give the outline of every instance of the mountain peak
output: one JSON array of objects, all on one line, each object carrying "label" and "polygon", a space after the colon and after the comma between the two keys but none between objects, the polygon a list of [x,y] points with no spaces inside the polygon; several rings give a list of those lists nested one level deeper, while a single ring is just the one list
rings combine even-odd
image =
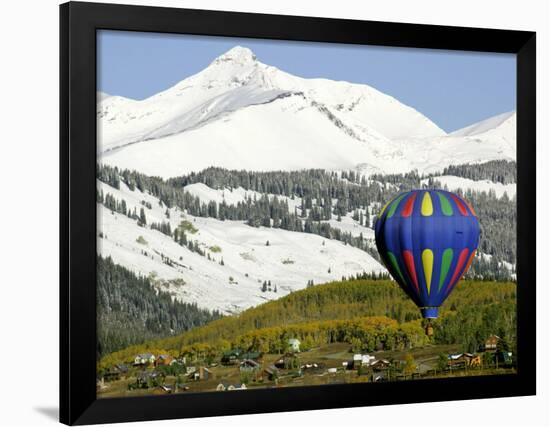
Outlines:
[{"label": "mountain peak", "polygon": [[256,61],[256,57],[254,53],[249,49],[245,47],[239,46],[234,47],[218,57],[212,63],[216,64],[228,62],[232,62],[242,64],[252,63],[252,62]]}]

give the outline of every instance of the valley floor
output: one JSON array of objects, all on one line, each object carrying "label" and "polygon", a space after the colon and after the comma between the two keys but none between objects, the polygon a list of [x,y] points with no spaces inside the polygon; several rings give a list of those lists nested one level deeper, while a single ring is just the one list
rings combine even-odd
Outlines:
[{"label": "valley floor", "polygon": [[[333,343],[298,354],[298,362],[302,369],[279,369],[277,379],[269,378],[265,370],[281,358],[281,354],[266,354],[260,362],[261,367],[255,379],[246,381],[246,389],[293,387],[353,383],[373,382],[449,377],[512,374],[516,372],[514,367],[483,366],[475,367],[458,367],[441,371],[437,369],[438,355],[460,352],[460,345],[430,345],[409,350],[395,351],[382,351],[371,353],[378,360],[389,359],[402,363],[406,357],[412,357],[416,366],[416,374],[405,375],[395,368],[378,371],[371,369],[354,370],[342,366],[346,362],[350,363],[353,358],[349,343]],[[218,364],[208,368],[210,372],[209,378],[204,380],[186,380],[184,384],[180,384],[177,393],[216,392],[220,385],[242,385],[243,378],[238,365],[228,366]],[[128,397],[145,395],[168,394],[160,386],[147,388],[129,389],[136,381],[135,373],[125,378],[103,384],[97,391],[98,398]],[[174,392],[176,380],[175,376],[167,376],[162,384],[167,386]]]}]

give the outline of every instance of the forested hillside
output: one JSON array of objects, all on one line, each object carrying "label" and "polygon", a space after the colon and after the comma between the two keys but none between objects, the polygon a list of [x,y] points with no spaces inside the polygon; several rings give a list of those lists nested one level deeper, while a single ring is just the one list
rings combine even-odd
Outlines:
[{"label": "forested hillside", "polygon": [[155,288],[149,278],[138,276],[121,266],[114,264],[110,258],[105,259],[99,256],[97,260],[97,301],[98,335],[97,352],[99,357],[130,345],[137,344],[153,339],[179,333],[204,324],[219,317],[219,313],[197,308],[196,304],[183,303],[173,299],[170,295]]},{"label": "forested hillside", "polygon": [[[353,171],[343,172],[332,172],[320,170],[256,172],[209,168],[200,172],[166,180],[156,177],[149,177],[139,172],[98,165],[98,179],[114,188],[120,188],[121,179],[131,191],[136,188],[157,198],[167,207],[177,207],[193,216],[242,221],[253,227],[267,227],[314,234],[340,241],[363,250],[378,259],[378,255],[373,242],[363,233],[353,233],[338,225],[343,217],[350,216],[355,224],[368,230],[372,229],[377,213],[383,204],[402,191],[418,188],[443,188],[436,175],[422,176],[415,172],[390,175],[373,175],[368,178]],[[506,280],[514,278],[516,257],[516,199],[505,196],[498,198],[494,192],[459,191],[472,205],[480,218],[481,236],[479,250],[484,256],[476,257],[468,274],[468,278]],[[474,179],[490,179],[497,183],[515,182],[516,162],[494,161],[478,165],[460,165],[447,168],[446,173]],[[200,183],[211,189],[229,191],[239,188],[254,192],[254,196],[234,204],[205,200],[186,191],[186,187]],[[141,225],[146,221],[145,212],[127,211],[125,200],[117,200],[108,194],[98,193],[98,200],[110,209],[131,217]],[[153,224],[156,228],[168,235],[173,235],[172,231],[162,224]],[[186,237],[180,234],[173,236],[179,241]],[[300,201],[294,208],[289,207],[291,202]]]},{"label": "forested hillside", "polygon": [[[101,361],[104,365],[129,359],[136,353],[148,349],[161,349],[175,355],[217,353],[235,346],[249,350],[272,352],[282,351],[284,342],[290,337],[299,337],[306,347],[338,342],[346,342],[368,351],[423,345],[428,342],[417,307],[408,300],[395,282],[387,280],[350,280],[311,287],[247,310],[237,316],[224,317],[182,334],[132,347],[108,356]],[[490,334],[497,333],[514,345],[515,339],[515,305],[516,285],[512,283],[462,281],[442,307],[439,319],[435,321],[434,342],[441,344],[450,343],[463,345],[464,350],[475,351]]]}]

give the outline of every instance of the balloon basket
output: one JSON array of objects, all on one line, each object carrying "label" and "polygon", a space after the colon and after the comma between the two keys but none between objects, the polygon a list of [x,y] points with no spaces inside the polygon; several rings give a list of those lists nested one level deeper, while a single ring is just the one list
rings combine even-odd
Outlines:
[{"label": "balloon basket", "polygon": [[433,327],[431,321],[431,319],[428,319],[428,321],[425,327],[425,332],[428,337],[432,337],[433,335]]}]

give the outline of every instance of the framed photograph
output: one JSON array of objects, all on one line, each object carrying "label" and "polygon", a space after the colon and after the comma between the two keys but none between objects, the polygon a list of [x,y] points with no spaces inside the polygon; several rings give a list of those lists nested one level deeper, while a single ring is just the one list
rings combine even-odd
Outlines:
[{"label": "framed photograph", "polygon": [[60,6],[61,300],[61,421],[70,425],[528,395],[535,392],[535,32],[71,2]]}]

